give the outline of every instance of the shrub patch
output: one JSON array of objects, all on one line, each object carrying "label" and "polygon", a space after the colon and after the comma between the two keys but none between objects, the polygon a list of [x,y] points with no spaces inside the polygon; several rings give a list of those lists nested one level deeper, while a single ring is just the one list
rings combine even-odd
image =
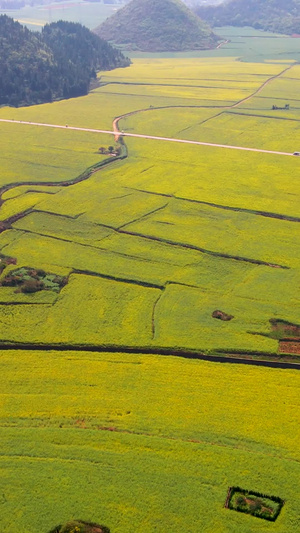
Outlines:
[{"label": "shrub patch", "polygon": [[36,269],[29,267],[23,267],[12,271],[4,277],[0,283],[1,286],[10,287],[17,287],[15,292],[32,293],[43,290],[50,290],[56,292],[60,292],[61,288],[67,284],[69,278],[48,273],[41,269]]},{"label": "shrub patch", "polygon": [[239,487],[230,487],[228,493],[227,498],[225,503],[225,507],[232,510],[249,514],[256,517],[271,521],[275,521],[277,518],[285,502],[280,498],[276,496],[270,496],[260,493],[243,489]]},{"label": "shrub patch", "polygon": [[4,254],[0,254],[0,275],[6,267],[11,264],[16,264],[17,262],[16,258],[8,257],[10,256],[5,256]]},{"label": "shrub patch", "polygon": [[226,313],[220,310],[215,310],[212,314],[212,318],[215,318],[224,321],[229,321],[233,319],[234,318],[233,316]]},{"label": "shrub patch", "polygon": [[108,527],[94,523],[81,520],[72,520],[63,525],[58,525],[48,533],[110,533],[110,529]]}]

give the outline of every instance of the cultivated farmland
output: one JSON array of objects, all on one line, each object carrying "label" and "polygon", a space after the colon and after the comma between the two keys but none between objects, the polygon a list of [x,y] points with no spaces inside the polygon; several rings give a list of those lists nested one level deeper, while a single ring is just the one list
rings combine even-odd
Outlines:
[{"label": "cultivated farmland", "polygon": [[[137,59],[131,67],[100,75],[99,86],[86,97],[21,109],[1,108],[0,119],[14,119],[14,123],[0,122],[2,163],[1,175],[0,244],[1,274],[0,283],[1,391],[0,425],[3,474],[0,523],[0,533],[42,533],[74,517],[108,524],[113,533],[182,531],[215,533],[294,532],[299,528],[297,486],[300,447],[297,433],[300,375],[297,370],[180,359],[174,355],[232,358],[236,361],[297,365],[299,355],[300,211],[299,158],[292,155],[300,143],[296,96],[289,82],[299,77],[299,68],[287,58],[279,62],[246,63],[230,58],[200,59]],[[250,492],[280,497],[285,503],[275,523],[223,508],[229,487],[241,487]],[[127,132],[258,149],[252,151],[125,137]],[[112,131],[115,118],[124,138],[119,142],[111,135],[72,130],[71,126]],[[271,110],[273,101],[289,103],[290,110]],[[21,121],[63,125],[61,129],[18,123]],[[24,279],[30,289],[39,285],[40,291],[23,292]],[[287,153],[283,155],[258,151],[262,149]],[[289,354],[289,339],[297,346]],[[261,103],[270,108],[264,114]]]}]

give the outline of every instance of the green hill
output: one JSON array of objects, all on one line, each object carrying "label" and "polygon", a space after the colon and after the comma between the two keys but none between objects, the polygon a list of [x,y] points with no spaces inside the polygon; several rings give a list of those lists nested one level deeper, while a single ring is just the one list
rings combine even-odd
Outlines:
[{"label": "green hill", "polygon": [[133,0],[94,30],[99,36],[116,44],[122,45],[128,49],[152,52],[196,50],[214,47],[217,38],[209,27],[185,5],[179,0],[137,0]]},{"label": "green hill", "polygon": [[237,26],[250,26],[261,29],[289,34],[300,33],[300,0],[231,0],[219,6],[208,6],[210,7],[199,6],[196,10],[197,14],[214,26],[234,25]]},{"label": "green hill", "polygon": [[129,61],[122,53],[81,25],[74,23],[61,21],[47,25],[43,29],[42,33],[32,32],[3,14],[0,18],[0,73],[0,105],[10,105],[14,106],[27,105],[51,101],[55,99],[74,97],[87,94],[91,79],[95,77],[97,70],[107,70],[128,65]]}]

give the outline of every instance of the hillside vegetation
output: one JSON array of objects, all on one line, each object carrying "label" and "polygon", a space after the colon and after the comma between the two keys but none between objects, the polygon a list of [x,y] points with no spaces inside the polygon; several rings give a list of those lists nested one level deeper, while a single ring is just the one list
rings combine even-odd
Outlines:
[{"label": "hillside vegetation", "polygon": [[95,30],[99,36],[129,49],[145,51],[179,51],[203,49],[214,47],[217,38],[206,24],[179,0],[154,0],[150,3],[146,0],[132,0],[129,4],[114,14]]},{"label": "hillside vegetation", "polygon": [[223,26],[227,25],[242,26],[252,26],[256,28],[289,34],[300,33],[300,0],[230,0],[219,6],[199,6],[196,10],[197,14],[202,17],[214,26]]},{"label": "hillside vegetation", "polygon": [[79,24],[61,21],[45,26],[41,34],[30,31],[4,14],[0,19],[0,47],[1,51],[0,62],[0,105],[6,104],[14,106],[34,104],[60,99],[84,95],[88,92],[91,79],[96,77],[96,70],[107,70],[128,65],[129,61],[123,54]]}]

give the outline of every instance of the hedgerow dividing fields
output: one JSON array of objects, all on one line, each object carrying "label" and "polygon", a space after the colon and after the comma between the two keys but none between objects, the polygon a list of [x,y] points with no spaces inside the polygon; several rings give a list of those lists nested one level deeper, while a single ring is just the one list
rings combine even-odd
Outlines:
[{"label": "hedgerow dividing fields", "polygon": [[[121,350],[192,350],[209,354],[249,352],[277,357],[278,339],[271,335],[270,319],[299,323],[299,158],[125,137],[129,158],[111,163],[82,182],[63,187],[61,182],[74,180],[86,168],[108,157],[98,153],[99,147],[114,144],[113,137],[67,129],[60,130],[17,124],[19,120],[112,130],[113,118],[140,110],[120,120],[119,127],[127,131],[293,152],[298,133],[298,122],[251,116],[251,105],[279,82],[273,79],[259,94],[241,104],[239,100],[254,93],[264,82],[282,72],[290,64],[247,64],[230,60],[137,60],[131,68],[106,74],[102,81],[123,83],[121,96],[108,91],[120,85],[102,85],[85,98],[20,109],[1,108],[0,118],[15,118],[16,124],[1,124],[2,184],[20,184],[2,193],[0,253],[17,259],[17,267],[29,267],[68,277],[68,283],[58,294],[47,290],[31,294],[16,293],[14,287],[0,287],[0,336],[12,349],[1,351],[0,425],[3,474],[0,525],[1,533],[41,533],[74,516],[108,524],[114,533],[168,531],[240,533],[265,532],[291,533],[299,529],[297,487],[299,452],[297,433],[298,372],[217,364],[151,355],[127,355]],[[223,509],[229,485],[280,496],[287,502],[275,525]],[[226,323],[211,317],[217,308],[235,317]],[[196,87],[203,85],[206,97],[196,100]],[[17,342],[32,345],[32,350],[18,349]],[[85,346],[101,348],[101,352],[84,352]],[[64,350],[65,345],[82,347],[83,351]],[[151,97],[153,79],[160,84]],[[4,270],[1,279],[16,266],[11,265]],[[49,345],[57,345],[62,351],[49,351]],[[136,96],[130,96],[133,85],[136,80]],[[121,353],[104,353],[108,347]]]}]

